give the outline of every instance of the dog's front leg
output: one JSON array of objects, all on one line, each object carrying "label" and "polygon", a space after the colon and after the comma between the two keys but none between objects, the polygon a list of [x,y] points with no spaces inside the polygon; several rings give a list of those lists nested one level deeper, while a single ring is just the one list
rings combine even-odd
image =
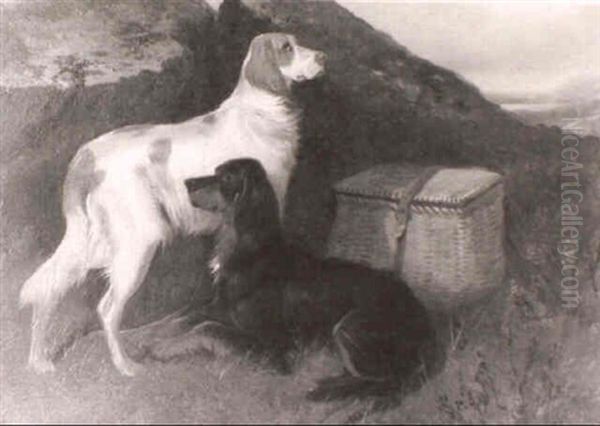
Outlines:
[{"label": "dog's front leg", "polygon": [[256,340],[251,336],[233,327],[214,321],[209,320],[196,325],[193,329],[182,335],[160,341],[150,348],[150,356],[156,360],[167,361],[178,359],[200,354],[209,354],[213,356],[221,357],[235,355],[241,356],[247,353],[256,346]]},{"label": "dog's front leg", "polygon": [[189,316],[187,314],[189,307],[186,306],[156,321],[131,329],[121,332],[121,334],[140,348],[147,348],[158,340],[164,339],[182,334],[191,328]]},{"label": "dog's front leg", "polygon": [[223,280],[216,279],[214,285],[214,293],[211,301],[207,304],[199,306],[197,311],[204,315],[220,322],[230,322],[228,308],[229,310],[229,305],[226,287],[226,282]]}]

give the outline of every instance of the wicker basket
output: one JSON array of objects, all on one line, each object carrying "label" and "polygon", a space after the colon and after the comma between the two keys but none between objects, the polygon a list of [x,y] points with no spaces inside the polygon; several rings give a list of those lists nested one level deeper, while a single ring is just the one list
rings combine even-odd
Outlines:
[{"label": "wicker basket", "polygon": [[381,165],[344,180],[336,185],[337,213],[328,244],[328,256],[346,259],[380,269],[396,271],[431,309],[448,310],[478,298],[503,282],[505,263],[503,249],[503,189],[500,175],[483,169],[437,169],[400,165]]}]

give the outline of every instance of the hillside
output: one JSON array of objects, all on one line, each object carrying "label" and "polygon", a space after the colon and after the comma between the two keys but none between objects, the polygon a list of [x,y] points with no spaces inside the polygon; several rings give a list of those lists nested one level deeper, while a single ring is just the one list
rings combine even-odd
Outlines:
[{"label": "hillside", "polygon": [[[91,410],[95,421],[176,421],[183,418],[193,422],[244,421],[322,421],[323,411],[355,412],[370,421],[589,421],[600,418],[592,411],[600,379],[592,373],[600,370],[595,343],[599,342],[600,234],[600,141],[594,137],[581,138],[578,147],[584,223],[578,255],[581,304],[576,311],[560,307],[560,258],[556,251],[560,237],[561,136],[560,128],[527,125],[482,96],[478,89],[456,74],[424,60],[333,2],[225,0],[217,13],[202,0],[100,2],[93,0],[61,0],[52,2],[1,3],[0,132],[2,302],[0,308],[2,397],[0,419],[7,421],[89,421]],[[448,318],[440,320],[441,335],[450,330],[446,369],[398,407],[377,413],[368,405],[305,407],[293,385],[235,363],[232,376],[220,382],[228,366],[210,362],[206,368],[222,369],[218,381],[198,360],[170,366],[154,365],[150,376],[129,382],[113,375],[98,332],[81,339],[61,362],[56,379],[38,379],[23,369],[28,341],[29,313],[16,310],[16,299],[21,283],[57,245],[64,228],[60,211],[60,188],[69,160],[81,144],[100,134],[125,124],[180,121],[215,107],[233,88],[251,37],[269,29],[294,33],[302,44],[325,51],[329,57],[325,78],[296,87],[295,94],[304,111],[299,165],[291,181],[285,222],[287,238],[321,254],[334,216],[330,184],[378,163],[398,161],[423,164],[480,165],[505,175],[508,271],[506,286],[492,301],[460,314],[456,331]],[[154,262],[145,286],[131,303],[125,321],[128,326],[139,325],[175,309],[205,290],[204,241],[179,241]],[[91,307],[104,288],[97,276],[91,290],[72,292],[56,322],[51,346],[60,355],[74,337],[98,326]],[[226,416],[219,410],[213,394],[227,390],[226,400],[239,404],[245,395],[243,387],[260,385],[262,389]],[[163,411],[155,406],[166,402],[157,383],[179,398]],[[103,392],[97,385],[115,391],[92,404],[90,399]],[[278,385],[285,389],[274,404],[270,399]],[[198,375],[198,382],[189,379],[186,368]],[[37,401],[27,400],[34,388]]]}]

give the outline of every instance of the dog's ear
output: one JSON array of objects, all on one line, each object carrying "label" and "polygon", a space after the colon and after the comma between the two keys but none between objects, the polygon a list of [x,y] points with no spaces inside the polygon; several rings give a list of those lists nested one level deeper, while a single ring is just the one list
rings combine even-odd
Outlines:
[{"label": "dog's ear", "polygon": [[248,199],[248,191],[249,181],[250,177],[245,173],[241,181],[239,190],[234,195],[233,203],[235,211],[237,211],[243,206],[249,204],[252,200]]},{"label": "dog's ear", "polygon": [[234,199],[234,221],[238,229],[253,229],[255,233],[259,228],[264,228],[264,231],[273,226],[278,226],[279,222],[278,211],[278,203],[273,188],[265,176],[246,173],[243,178],[239,190]]},{"label": "dog's ear", "polygon": [[290,91],[290,86],[281,72],[278,64],[272,40],[267,37],[258,37],[252,41],[244,68],[242,72],[247,81],[255,87],[280,95],[288,95]]}]

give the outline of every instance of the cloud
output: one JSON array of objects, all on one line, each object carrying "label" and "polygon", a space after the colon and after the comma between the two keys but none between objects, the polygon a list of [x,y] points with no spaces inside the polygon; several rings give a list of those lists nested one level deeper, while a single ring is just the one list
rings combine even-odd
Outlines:
[{"label": "cloud", "polygon": [[375,27],[388,33],[416,54],[458,72],[477,85],[486,93],[547,93],[575,79],[598,75],[600,68],[600,5],[590,4],[556,3],[403,3],[390,1],[360,2],[353,0],[341,0],[340,3]]}]

